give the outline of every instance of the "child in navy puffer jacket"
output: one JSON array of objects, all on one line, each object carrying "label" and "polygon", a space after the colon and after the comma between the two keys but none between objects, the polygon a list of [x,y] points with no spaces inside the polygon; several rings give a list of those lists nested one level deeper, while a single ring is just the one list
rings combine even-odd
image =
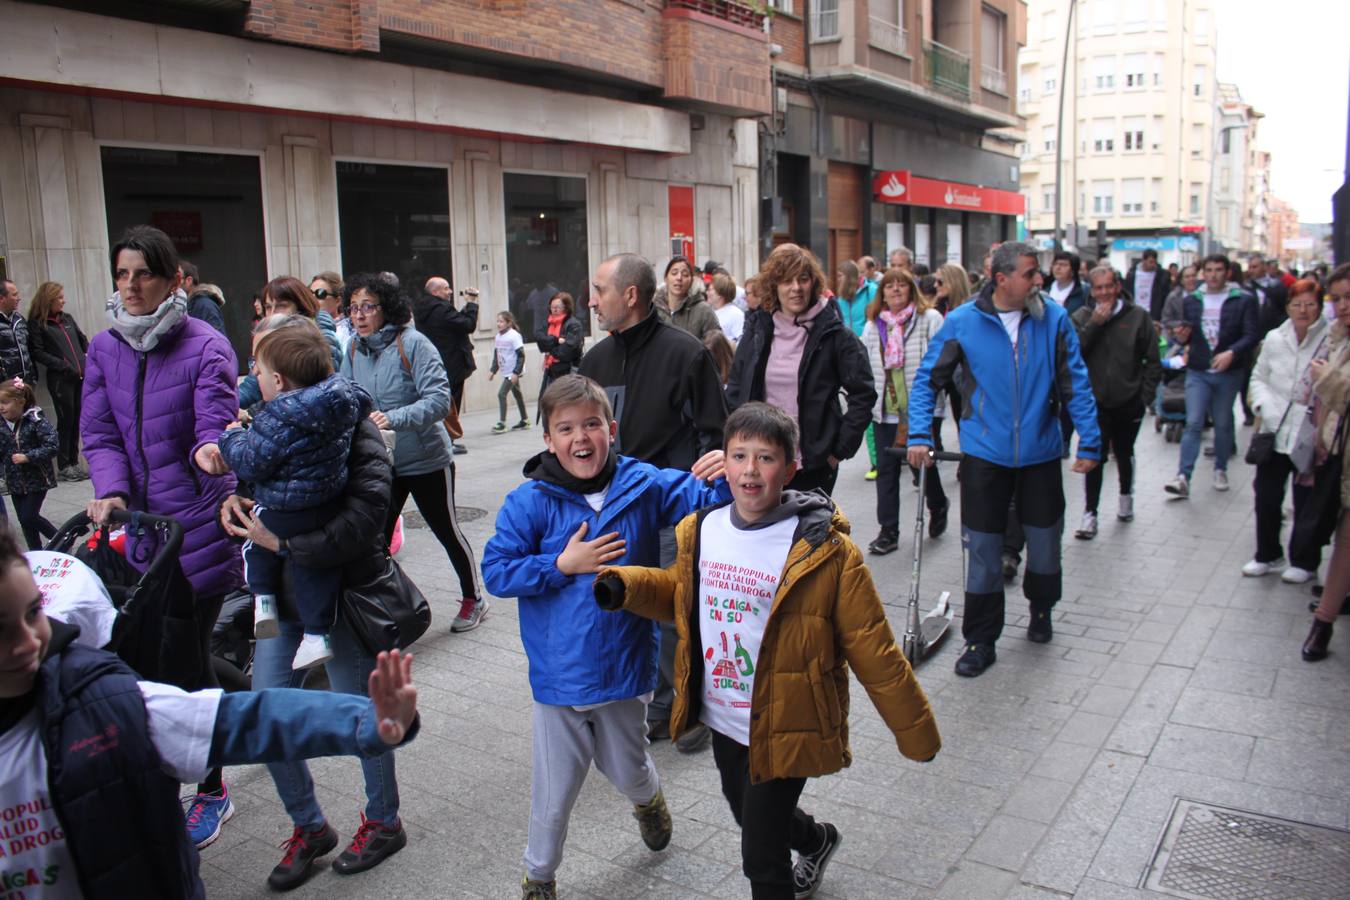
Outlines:
[{"label": "child in navy puffer jacket", "polygon": [[[57,485],[52,463],[58,451],[58,433],[38,407],[32,387],[15,378],[0,385],[0,473],[4,474],[20,525],[30,550],[42,550],[42,539],[54,535],[58,529],[40,513],[47,492]],[[6,520],[0,505],[0,524]]]},{"label": "child in navy puffer jacket", "polygon": [[[245,577],[255,597],[255,636],[266,639],[279,634],[276,601],[287,538],[319,528],[334,515],[337,498],[346,485],[348,453],[357,423],[371,411],[370,394],[350,380],[333,374],[331,355],[318,329],[300,326],[274,331],[259,339],[254,354],[258,379],[264,403],[247,431],[233,425],[218,441],[223,459],[241,480],[252,483],[256,505],[253,513],[281,542],[275,552],[248,540],[244,546]],[[292,564],[291,571],[296,603],[305,631],[292,663],[296,670],[318,665],[333,658],[328,634],[334,621],[340,583],[340,569],[315,569]]]}]

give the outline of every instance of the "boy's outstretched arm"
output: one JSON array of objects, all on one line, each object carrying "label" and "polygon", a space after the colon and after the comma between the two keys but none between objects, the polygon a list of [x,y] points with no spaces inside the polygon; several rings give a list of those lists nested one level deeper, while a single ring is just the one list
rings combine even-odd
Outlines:
[{"label": "boy's outstretched arm", "polygon": [[674,469],[658,469],[657,478],[661,493],[661,522],[663,527],[674,526],[686,516],[702,508],[726,502],[731,499],[730,489],[724,476],[724,453],[721,449],[711,451],[700,458],[689,473]]},{"label": "boy's outstretched arm", "polygon": [[834,627],[846,658],[888,727],[895,735],[900,752],[908,758],[923,762],[931,760],[940,749],[941,741],[931,707],[909,664],[896,642],[870,574],[856,546],[847,541],[846,559],[838,590]]},{"label": "boy's outstretched arm", "polygon": [[693,589],[689,583],[692,569],[691,549],[697,523],[693,514],[684,518],[676,528],[677,554],[675,562],[668,568],[629,566],[604,568],[597,574],[594,587],[597,603],[604,609],[611,611],[622,609],[643,617],[660,621],[674,621],[676,596],[681,587]]}]

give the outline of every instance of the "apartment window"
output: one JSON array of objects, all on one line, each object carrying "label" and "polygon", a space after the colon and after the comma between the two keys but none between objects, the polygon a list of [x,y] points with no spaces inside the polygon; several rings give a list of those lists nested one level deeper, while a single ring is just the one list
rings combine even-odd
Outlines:
[{"label": "apartment window", "polygon": [[1149,13],[1148,6],[1138,0],[1129,0],[1125,4],[1124,8],[1122,26],[1124,31],[1128,33],[1144,31],[1148,26]]},{"label": "apartment window", "polygon": [[1231,135],[1232,133],[1229,129],[1225,128],[1221,132],[1220,143],[1221,141],[1221,152],[1226,155],[1231,152]]},{"label": "apartment window", "polygon": [[779,12],[790,15],[793,13],[793,0],[771,0],[770,4],[771,8]]},{"label": "apartment window", "polygon": [[1082,216],[1086,215],[1087,205],[1087,195],[1084,181],[1078,181],[1078,193],[1079,199],[1078,210],[1078,214]]},{"label": "apartment window", "polygon": [[1144,134],[1145,120],[1143,116],[1138,117],[1127,117],[1124,121],[1124,151],[1144,151]]},{"label": "apartment window", "polygon": [[[1155,30],[1166,30],[1168,23],[1167,4],[1167,0],[1152,0],[1152,25]],[[1138,0],[1141,4],[1144,0]]]},{"label": "apartment window", "polygon": [[1057,79],[1057,68],[1053,66],[1042,66],[1041,70],[1043,83],[1043,89],[1046,94],[1050,94],[1058,90]]},{"label": "apartment window", "polygon": [[1220,193],[1226,193],[1230,190],[1231,180],[1231,170],[1225,166],[1225,167],[1220,170]]},{"label": "apartment window", "polygon": [[905,29],[904,0],[876,0],[870,4],[869,40],[871,44],[892,53],[903,55],[908,54],[908,43]]},{"label": "apartment window", "polygon": [[1042,130],[1043,148],[1045,153],[1053,153],[1056,149],[1056,125],[1043,125]]},{"label": "apartment window", "polygon": [[1092,186],[1092,211],[1094,215],[1105,216],[1114,215],[1114,181],[1093,181]]},{"label": "apartment window", "polygon": [[1007,94],[1007,83],[1005,57],[1006,15],[986,7],[982,7],[981,28],[981,47],[982,55],[981,78],[981,87],[1002,94]]},{"label": "apartment window", "polygon": [[1117,0],[1093,0],[1091,7],[1093,29],[1095,34],[1108,34],[1115,32],[1118,17],[1117,6]]},{"label": "apartment window", "polygon": [[1054,40],[1058,34],[1057,17],[1055,11],[1049,9],[1041,17],[1041,41],[1047,41]]},{"label": "apartment window", "polygon": [[817,0],[812,5],[812,10],[810,14],[810,40],[815,41],[837,40],[840,36],[839,27],[839,0]]},{"label": "apartment window", "polygon": [[1159,53],[1153,53],[1152,80],[1153,87],[1160,87],[1164,84],[1165,60],[1165,54]]},{"label": "apartment window", "polygon": [[1195,38],[1198,43],[1204,43],[1208,41],[1209,35],[1210,16],[1208,10],[1200,10],[1196,12],[1194,23],[1194,34]]},{"label": "apartment window", "polygon": [[1115,80],[1116,60],[1114,56],[1096,57],[1093,61],[1093,72],[1094,86],[1097,92],[1113,91],[1115,87]]},{"label": "apartment window", "polygon": [[1151,137],[1152,141],[1151,150],[1156,152],[1161,150],[1162,146],[1160,138],[1163,133],[1163,116],[1153,116]]},{"label": "apartment window", "polygon": [[1141,53],[1127,54],[1123,57],[1124,83],[1124,88],[1143,88],[1146,83],[1147,54]]},{"label": "apartment window", "polygon": [[1207,68],[1203,65],[1195,65],[1193,69],[1193,95],[1198,98],[1205,96],[1205,88],[1207,85]]},{"label": "apartment window", "polygon": [[1144,179],[1124,179],[1121,184],[1121,210],[1123,216],[1138,216],[1143,215],[1145,186]]},{"label": "apartment window", "polygon": [[1193,123],[1191,127],[1191,149],[1190,154],[1192,158],[1201,159],[1204,155],[1204,143],[1205,139],[1204,130],[1204,125],[1201,123]]},{"label": "apartment window", "polygon": [[1114,139],[1115,121],[1111,119],[1095,119],[1092,125],[1092,147],[1094,153],[1109,153],[1114,152]]},{"label": "apartment window", "polygon": [[1055,209],[1056,201],[1055,191],[1057,191],[1054,184],[1042,186],[1042,211],[1049,213],[1053,213]]},{"label": "apartment window", "polygon": [[1152,215],[1156,215],[1160,214],[1161,208],[1161,201],[1163,190],[1163,180],[1160,178],[1152,178],[1150,185],[1150,203],[1149,210]]},{"label": "apartment window", "polygon": [[1189,214],[1197,217],[1200,213],[1200,206],[1201,186],[1197,183],[1191,183],[1190,187],[1189,204]]},{"label": "apartment window", "polygon": [[1227,235],[1229,231],[1230,211],[1226,206],[1219,210],[1219,221],[1218,230],[1221,235]]}]

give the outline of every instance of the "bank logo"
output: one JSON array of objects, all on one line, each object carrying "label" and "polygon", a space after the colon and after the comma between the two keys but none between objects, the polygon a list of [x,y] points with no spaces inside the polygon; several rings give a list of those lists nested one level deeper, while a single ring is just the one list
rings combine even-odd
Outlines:
[{"label": "bank logo", "polygon": [[888,179],[881,189],[881,194],[886,197],[891,198],[897,198],[902,197],[905,193],[905,186],[897,177],[895,173],[891,173]]}]

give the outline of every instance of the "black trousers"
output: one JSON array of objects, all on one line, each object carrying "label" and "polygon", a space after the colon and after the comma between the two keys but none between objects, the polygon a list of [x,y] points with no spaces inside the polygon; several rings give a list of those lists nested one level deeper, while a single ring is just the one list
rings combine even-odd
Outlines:
[{"label": "black trousers", "polygon": [[453,463],[446,468],[419,475],[394,475],[389,510],[385,528],[385,542],[391,539],[399,516],[410,494],[428,527],[446,551],[449,559],[459,578],[463,598],[479,599],[482,593],[471,547],[458,526],[454,504],[455,467]]},{"label": "black trousers", "polygon": [[743,871],[751,883],[753,900],[790,900],[794,899],[792,851],[813,853],[821,847],[824,833],[811,816],[802,811],[797,804],[806,782],[805,778],[773,779],[752,785],[749,773],[749,748],[714,730],[712,734],[712,750],[721,781],[722,790],[741,832]]},{"label": "black trousers", "polygon": [[[908,462],[885,451],[894,443],[898,423],[873,422],[878,451],[876,487],[878,524],[884,529],[898,530],[899,525],[901,473],[908,467]],[[925,481],[925,500],[929,511],[940,510],[949,502],[942,486],[937,465],[928,469]]]},{"label": "black trousers", "polygon": [[81,399],[82,381],[77,378],[58,377],[50,380],[49,387],[53,401],[58,437],[58,448],[57,463],[59,470],[78,463],[79,449],[79,421],[81,409]]},{"label": "black trousers", "polygon": [[810,491],[818,488],[823,490],[827,495],[831,495],[837,479],[838,470],[829,466],[827,462],[810,469],[800,468],[786,487],[793,490],[802,491]]},{"label": "black trousers", "polygon": [[1021,468],[1004,467],[969,455],[961,462],[961,506],[963,539],[968,551],[963,633],[966,643],[994,644],[1003,630],[1005,598],[1001,559],[1010,506],[1014,500],[1027,547],[1027,563],[1022,588],[1033,610],[1048,611],[1060,599],[1062,588],[1060,545],[1065,505],[1060,459]]},{"label": "black trousers", "polygon": [[11,498],[24,536],[30,550],[43,550],[43,538],[48,538],[56,534],[57,530],[53,524],[41,515],[41,508],[48,491],[43,490],[21,494],[11,493]]},{"label": "black trousers", "polygon": [[1132,494],[1134,471],[1134,447],[1144,415],[1144,408],[1142,402],[1134,401],[1124,406],[1111,408],[1098,406],[1098,420],[1103,442],[1100,464],[1085,475],[1085,507],[1088,512],[1097,513],[1104,478],[1103,470],[1109,448],[1117,464],[1121,496]]},{"label": "black trousers", "polygon": [[[1271,562],[1283,556],[1281,542],[1282,509],[1286,486],[1291,476],[1296,474],[1292,461],[1286,454],[1274,453],[1269,461],[1257,466],[1254,481],[1257,545],[1255,559],[1261,562]],[[1312,492],[1316,489],[1313,485],[1299,485],[1296,480],[1293,487],[1293,514],[1289,545],[1288,559],[1291,565],[1315,573],[1320,565],[1322,547],[1328,542],[1335,527],[1334,516],[1330,522],[1311,522],[1300,513]],[[1324,489],[1338,490],[1338,486],[1333,487],[1323,485]],[[1336,509],[1334,504],[1325,504],[1325,508]]]}]

